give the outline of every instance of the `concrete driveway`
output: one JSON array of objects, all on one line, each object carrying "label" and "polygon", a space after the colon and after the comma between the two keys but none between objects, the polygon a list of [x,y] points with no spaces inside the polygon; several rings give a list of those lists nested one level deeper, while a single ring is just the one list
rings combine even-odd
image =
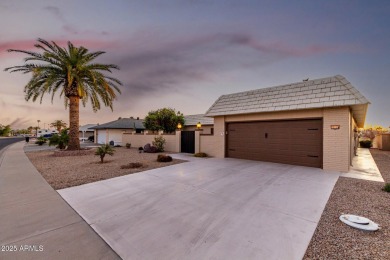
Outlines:
[{"label": "concrete driveway", "polygon": [[234,159],[198,159],[190,162],[61,190],[60,194],[96,231],[123,259],[301,259],[310,241],[327,201],[340,174],[313,168]]}]

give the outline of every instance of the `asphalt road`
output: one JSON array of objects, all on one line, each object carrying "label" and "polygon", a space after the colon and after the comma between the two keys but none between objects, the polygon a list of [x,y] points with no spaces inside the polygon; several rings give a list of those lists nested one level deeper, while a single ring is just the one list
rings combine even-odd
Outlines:
[{"label": "asphalt road", "polygon": [[16,142],[24,140],[24,137],[11,137],[9,138],[0,138],[0,151],[7,146]]},{"label": "asphalt road", "polygon": [[11,144],[15,143],[16,142],[24,140],[24,137],[11,137],[9,138],[0,138],[0,163],[1,165],[2,157],[3,153],[5,149],[4,148]]}]

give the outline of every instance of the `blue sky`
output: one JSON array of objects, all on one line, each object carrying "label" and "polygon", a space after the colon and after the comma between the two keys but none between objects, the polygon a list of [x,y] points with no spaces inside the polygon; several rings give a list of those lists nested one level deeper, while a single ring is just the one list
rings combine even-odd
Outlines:
[{"label": "blue sky", "polygon": [[45,99],[42,104],[24,101],[23,87],[29,79],[28,75],[4,72],[5,67],[22,64],[24,55],[6,52],[8,48],[33,50],[33,44],[38,37],[64,44],[69,40],[78,45],[83,45],[92,51],[103,50],[108,52],[98,61],[120,65],[121,70],[113,75],[124,83],[122,93],[114,104],[114,113],[108,107],[94,113],[89,106],[81,109],[80,123],[102,123],[122,117],[137,116],[144,117],[148,111],[163,107],[171,107],[186,114],[204,113],[220,95],[236,92],[298,82],[305,78],[315,79],[340,74],[344,76],[371,101],[366,123],[389,126],[390,96],[390,1],[229,1],[198,0],[178,1],[34,1],[2,0],[0,4],[0,107],[0,124],[10,124],[14,127],[19,128],[37,124],[37,120],[47,124],[57,119],[68,121],[68,111],[64,109],[63,102],[57,97],[52,105],[49,99]]}]

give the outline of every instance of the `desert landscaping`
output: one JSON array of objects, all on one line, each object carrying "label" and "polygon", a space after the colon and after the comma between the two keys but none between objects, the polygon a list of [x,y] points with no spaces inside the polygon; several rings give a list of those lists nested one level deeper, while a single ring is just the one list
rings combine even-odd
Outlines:
[{"label": "desert landscaping", "polygon": [[[314,235],[306,252],[304,259],[386,259],[390,254],[390,207],[390,193],[386,192],[382,190],[385,183],[340,177],[339,178],[328,201]],[[344,213],[353,214],[366,217],[381,225],[381,229],[376,232],[366,232],[352,228],[344,224],[339,220],[339,216]],[[369,149],[379,169],[385,182],[390,182],[390,151],[381,151],[377,149]]]},{"label": "desert landscaping", "polygon": [[[76,156],[54,156],[54,151],[45,151],[27,152],[26,154],[30,160],[45,179],[55,190],[71,187],[93,182],[112,178],[144,171],[176,164],[184,162],[183,160],[173,159],[172,162],[157,162],[157,157],[159,153],[141,153],[135,148],[129,149],[122,147],[115,147],[115,152],[113,156],[106,155],[104,163],[100,163],[100,158],[94,154],[96,149],[91,149],[86,155]],[[130,169],[123,167],[128,169],[121,169],[121,166],[125,166],[131,163],[142,163],[142,166]]]}]

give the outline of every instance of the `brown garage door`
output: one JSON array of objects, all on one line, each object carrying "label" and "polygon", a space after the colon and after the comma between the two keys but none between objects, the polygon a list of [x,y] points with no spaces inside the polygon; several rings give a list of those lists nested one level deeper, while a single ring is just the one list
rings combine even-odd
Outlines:
[{"label": "brown garage door", "polygon": [[280,121],[233,123],[227,123],[227,157],[255,160],[306,166],[322,168],[322,119],[316,119],[314,120],[302,120]]}]

